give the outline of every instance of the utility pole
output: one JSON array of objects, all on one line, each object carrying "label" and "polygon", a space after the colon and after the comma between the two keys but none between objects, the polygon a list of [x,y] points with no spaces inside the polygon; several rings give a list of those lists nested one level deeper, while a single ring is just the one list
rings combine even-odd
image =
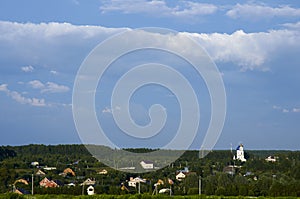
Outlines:
[{"label": "utility pole", "polygon": [[139,182],[138,192],[140,195],[140,179]]},{"label": "utility pole", "polygon": [[201,175],[199,175],[199,197],[201,194]]},{"label": "utility pole", "polygon": [[34,193],[34,175],[32,173],[32,180],[31,178],[32,188],[31,186],[32,190],[32,196]]}]

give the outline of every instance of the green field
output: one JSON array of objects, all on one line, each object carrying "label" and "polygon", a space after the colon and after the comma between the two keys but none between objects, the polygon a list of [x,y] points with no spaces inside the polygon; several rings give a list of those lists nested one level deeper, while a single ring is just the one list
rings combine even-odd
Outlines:
[{"label": "green field", "polygon": [[261,197],[241,196],[206,196],[204,195],[200,196],[196,195],[186,196],[176,196],[160,195],[156,195],[154,196],[146,194],[126,195],[103,195],[85,196],[81,196],[59,195],[33,195],[35,196],[27,195],[10,194],[12,193],[8,194],[2,194],[0,195],[0,199],[18,199],[16,198],[23,199],[73,199],[71,198],[80,199],[165,199],[169,198],[176,199],[241,199],[246,198],[250,199],[252,198],[265,199],[269,198],[284,199],[294,199],[298,197],[267,197],[259,196]]}]

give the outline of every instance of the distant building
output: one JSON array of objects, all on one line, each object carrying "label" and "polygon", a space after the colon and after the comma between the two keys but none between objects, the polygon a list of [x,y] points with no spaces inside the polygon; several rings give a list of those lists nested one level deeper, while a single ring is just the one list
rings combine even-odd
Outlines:
[{"label": "distant building", "polygon": [[59,185],[55,182],[52,180],[50,181],[49,179],[45,177],[44,179],[39,182],[40,187],[51,188],[59,187]]},{"label": "distant building", "polygon": [[30,194],[30,192],[26,190],[21,188],[18,188],[14,190],[14,193],[20,194],[21,195],[26,194]]},{"label": "distant building", "polygon": [[76,185],[76,184],[72,182],[66,185],[69,187],[75,187]]},{"label": "distant building", "polygon": [[160,194],[167,193],[171,192],[171,189],[167,188],[164,188],[160,190],[159,191]]},{"label": "distant building", "polygon": [[184,167],[184,168],[185,169],[176,171],[179,173],[180,172],[185,173],[183,174],[189,173],[189,168],[188,167]]},{"label": "distant building", "polygon": [[230,175],[234,175],[235,173],[235,167],[233,165],[229,165],[225,167],[224,166],[223,172],[229,174]]},{"label": "distant building", "polygon": [[244,177],[253,175],[253,173],[248,171],[249,172],[247,172],[243,175]]},{"label": "distant building", "polygon": [[130,177],[130,180],[128,182],[128,186],[132,187],[136,187],[137,182],[138,183],[142,183],[140,182],[145,183],[146,181],[146,179],[143,179],[139,177],[133,178],[134,177]]},{"label": "distant building", "polygon": [[31,166],[36,166],[34,167],[39,166],[39,162],[35,161],[33,162],[31,162]]},{"label": "distant building", "polygon": [[150,161],[141,161],[140,164],[143,168],[144,169],[154,169],[154,163]]},{"label": "distant building", "polygon": [[241,144],[237,147],[236,152],[236,156],[233,157],[234,160],[239,160],[243,162],[246,162],[246,160],[244,156],[244,152],[243,145]]},{"label": "distant building", "polygon": [[67,168],[62,172],[66,175],[68,175],[68,174],[72,176],[75,176],[76,175],[74,171],[72,169],[68,168]]},{"label": "distant building", "polygon": [[176,180],[181,181],[187,176],[190,172],[188,167],[184,167],[184,169],[182,170],[177,170],[176,175]]},{"label": "distant building", "polygon": [[98,172],[98,174],[103,175],[109,174],[108,173],[108,171],[106,169],[102,169],[104,170]]},{"label": "distant building", "polygon": [[176,180],[181,181],[187,176],[181,171],[182,172],[179,172],[176,176]]},{"label": "distant building", "polygon": [[164,181],[160,179],[157,181],[158,182],[153,185],[156,187],[159,185],[164,185]]},{"label": "distant building", "polygon": [[95,194],[94,191],[94,187],[90,185],[87,189],[87,194],[90,195],[94,195]]},{"label": "distant building", "polygon": [[40,181],[39,184],[41,187],[45,187],[48,182],[49,184],[50,180],[46,177]]},{"label": "distant building", "polygon": [[273,156],[268,156],[265,160],[268,162],[276,162],[277,161],[277,157]]},{"label": "distant building", "polygon": [[51,167],[45,166],[43,169],[47,171],[56,170],[58,168],[54,167]]},{"label": "distant building", "polygon": [[35,175],[40,176],[45,176],[46,175],[43,171],[39,170],[38,170]]},{"label": "distant building", "polygon": [[96,181],[94,180],[92,180],[89,178],[87,179],[82,183],[81,182],[80,186],[92,185],[95,185]]},{"label": "distant building", "polygon": [[123,171],[130,170],[135,170],[135,167],[122,167],[118,169],[121,170],[125,170]]},{"label": "distant building", "polygon": [[137,182],[133,180],[129,180],[131,181],[128,181],[128,186],[132,187],[136,187],[136,184]]}]

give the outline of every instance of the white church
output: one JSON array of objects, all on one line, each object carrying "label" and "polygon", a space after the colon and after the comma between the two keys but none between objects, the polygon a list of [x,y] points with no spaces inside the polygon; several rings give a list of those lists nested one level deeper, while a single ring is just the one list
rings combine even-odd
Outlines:
[{"label": "white church", "polygon": [[244,156],[244,149],[242,144],[241,144],[237,147],[236,152],[236,157],[234,154],[233,160],[239,160],[243,162],[246,162],[246,160]]}]

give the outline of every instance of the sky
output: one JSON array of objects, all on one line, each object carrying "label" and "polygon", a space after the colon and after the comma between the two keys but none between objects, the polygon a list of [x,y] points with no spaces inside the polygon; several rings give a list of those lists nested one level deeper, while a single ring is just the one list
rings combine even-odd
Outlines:
[{"label": "sky", "polygon": [[[299,150],[300,128],[300,2],[291,0],[257,1],[249,0],[235,1],[149,0],[115,0],[111,1],[101,0],[54,0],[48,1],[30,0],[26,1],[4,0],[0,2],[0,145],[49,144],[78,144],[82,142],[76,129],[72,111],[72,94],[77,73],[83,61],[96,46],[112,36],[134,28],[155,27],[171,29],[190,37],[202,46],[214,62],[222,75],[226,93],[227,112],[223,130],[214,149],[230,149],[231,144],[236,147],[240,142],[244,144],[245,149],[282,149]],[[131,113],[134,121],[140,125],[147,125],[149,121],[148,110],[151,105],[157,103],[163,104],[168,114],[168,120],[161,136],[155,137],[160,141],[132,139],[122,135],[114,122],[112,113],[121,107],[112,107],[110,101],[111,89],[126,68],[119,66],[125,63],[132,63],[136,56],[129,55],[125,59],[115,63],[100,82],[95,96],[97,117],[105,130],[112,133],[108,136],[122,147],[160,147],[170,141],[170,136],[178,127],[179,115],[178,102],[169,90],[156,86],[145,87],[134,94],[130,103]],[[199,86],[201,93],[197,93],[201,111],[200,131],[191,145],[191,149],[199,149],[210,118],[209,95],[202,79],[194,80],[194,71],[184,63],[168,54],[148,51],[136,55],[144,58],[143,62],[155,61],[172,65],[188,78],[194,87]]]}]

